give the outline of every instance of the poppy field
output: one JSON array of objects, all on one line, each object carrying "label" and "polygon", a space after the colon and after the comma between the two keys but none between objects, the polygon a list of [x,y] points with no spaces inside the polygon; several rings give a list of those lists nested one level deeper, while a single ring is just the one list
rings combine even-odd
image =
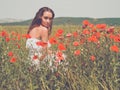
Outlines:
[{"label": "poppy field", "polygon": [[[44,61],[41,60],[40,67],[37,71],[35,67],[30,65],[30,61],[28,57],[29,50],[26,47],[26,40],[31,37],[25,33],[27,33],[28,26],[0,26],[0,90],[120,90],[120,27],[118,26],[110,26],[104,23],[100,24],[93,24],[88,21],[89,20],[84,20],[81,25],[68,25],[70,24],[63,25],[59,25],[53,26],[52,33],[49,39],[49,41],[51,45],[50,50],[52,51],[52,55],[54,55],[54,59],[52,58],[48,58],[48,60]],[[36,44],[44,47],[44,43],[42,42],[36,42]],[[33,60],[34,60],[38,59],[38,55],[34,55]],[[50,65],[49,61],[52,61],[52,64]]]}]

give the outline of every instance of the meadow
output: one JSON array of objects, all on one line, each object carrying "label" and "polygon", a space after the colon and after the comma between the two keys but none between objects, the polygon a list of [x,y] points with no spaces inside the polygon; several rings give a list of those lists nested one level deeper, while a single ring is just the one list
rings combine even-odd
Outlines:
[{"label": "meadow", "polygon": [[[59,59],[52,60],[52,65],[50,68],[49,65],[50,57],[45,63],[41,63],[40,68],[39,70],[36,70],[36,68],[30,65],[30,61],[28,57],[28,51],[25,46],[26,39],[31,37],[28,37],[30,36],[26,34],[28,27],[29,26],[0,26],[0,90],[120,90],[120,26],[110,26],[106,24],[96,24],[96,25],[91,23],[87,20],[83,20],[82,25],[72,25],[68,24],[62,25],[54,25],[53,28],[52,33],[49,39],[50,42],[52,46],[49,48],[53,51],[58,52],[57,53],[53,53],[59,57]],[[65,58],[64,59],[63,54],[65,54]],[[38,57],[34,57],[34,61],[36,58]]]}]

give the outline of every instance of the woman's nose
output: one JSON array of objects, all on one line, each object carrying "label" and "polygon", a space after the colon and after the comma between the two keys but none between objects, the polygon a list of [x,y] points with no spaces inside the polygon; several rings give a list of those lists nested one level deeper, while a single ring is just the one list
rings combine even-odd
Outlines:
[{"label": "woman's nose", "polygon": [[50,19],[47,19],[47,22],[50,22]]}]

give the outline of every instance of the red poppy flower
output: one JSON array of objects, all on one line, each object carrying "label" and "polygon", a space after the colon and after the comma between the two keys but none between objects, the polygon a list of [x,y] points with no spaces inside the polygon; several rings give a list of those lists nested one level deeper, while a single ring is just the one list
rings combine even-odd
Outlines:
[{"label": "red poppy flower", "polygon": [[90,34],[90,31],[88,29],[84,29],[83,32],[83,34]]},{"label": "red poppy flower", "polygon": [[39,56],[35,55],[33,56],[33,60],[35,60],[39,58],[37,57]]},{"label": "red poppy flower", "polygon": [[114,32],[114,27],[111,27],[107,29],[107,33],[109,34]]},{"label": "red poppy flower", "polygon": [[8,52],[8,56],[11,56],[9,57],[13,56],[13,52],[9,51],[11,52]]},{"label": "red poppy flower", "polygon": [[78,36],[78,33],[77,32],[73,32],[73,36],[76,37]]},{"label": "red poppy flower", "polygon": [[106,24],[98,24],[97,23],[96,28],[99,29],[105,30],[107,26]]},{"label": "red poppy flower", "polygon": [[79,42],[78,41],[74,41],[73,44],[75,46],[79,46]]},{"label": "red poppy flower", "polygon": [[80,50],[76,50],[75,52],[74,50],[74,55],[80,55]]},{"label": "red poppy flower", "polygon": [[71,37],[72,35],[73,34],[69,33],[65,36],[67,37]]},{"label": "red poppy flower", "polygon": [[65,31],[63,29],[59,29],[58,28],[57,33],[61,34]]},{"label": "red poppy flower", "polygon": [[110,39],[114,39],[115,37],[115,35],[111,33],[109,36]]},{"label": "red poppy flower", "polygon": [[61,43],[58,45],[58,49],[61,50],[66,50],[65,46],[63,46],[65,45]]},{"label": "red poppy flower", "polygon": [[55,37],[51,37],[49,40],[50,43],[53,44],[57,44],[57,39],[56,41]]},{"label": "red poppy flower", "polygon": [[91,32],[96,32],[98,31],[94,28],[92,28]]},{"label": "red poppy flower", "polygon": [[62,35],[64,31],[65,30],[59,29],[58,29],[56,33],[57,38],[58,37]]},{"label": "red poppy flower", "polygon": [[20,34],[18,34],[17,37],[18,40],[22,39],[21,38]]},{"label": "red poppy flower", "polygon": [[46,42],[39,41],[35,43],[39,46],[45,47],[47,44],[47,42]]},{"label": "red poppy flower", "polygon": [[60,51],[59,50],[56,54],[56,58],[58,61],[58,62],[62,60],[64,60],[63,53]]},{"label": "red poppy flower", "polygon": [[28,34],[23,34],[22,37],[27,39],[32,37]]},{"label": "red poppy flower", "polygon": [[80,42],[80,44],[84,44],[85,40],[86,39],[81,39]]},{"label": "red poppy flower", "polygon": [[96,59],[96,58],[93,54],[91,57],[90,55],[90,60],[93,61],[97,60]]},{"label": "red poppy flower", "polygon": [[95,38],[100,38],[101,34],[100,32],[96,32],[92,35],[95,36],[97,37]]},{"label": "red poppy flower", "polygon": [[114,42],[120,42],[120,36],[116,36],[118,35],[114,36],[113,40],[114,38]]},{"label": "red poppy flower", "polygon": [[10,40],[9,36],[8,38],[7,36],[5,39],[6,42],[9,42]]},{"label": "red poppy flower", "polygon": [[1,34],[2,37],[7,37],[8,35],[9,34],[5,31],[2,31]]},{"label": "red poppy flower", "polygon": [[82,23],[82,24],[87,26],[88,25],[91,23],[87,20],[84,20]]},{"label": "red poppy flower", "polygon": [[16,62],[16,58],[14,57],[13,56],[10,60],[11,64],[12,63]]},{"label": "red poppy flower", "polygon": [[117,53],[118,51],[119,53],[119,49],[118,46],[114,45],[110,47],[110,51],[111,50]]},{"label": "red poppy flower", "polygon": [[92,30],[94,28],[94,24],[89,24],[89,26]]},{"label": "red poppy flower", "polygon": [[94,36],[89,37],[88,40],[90,42],[98,42],[98,38],[97,40],[96,36],[92,35]]},{"label": "red poppy flower", "polygon": [[12,35],[12,36],[16,34],[17,33],[13,31],[12,30],[10,34]]}]

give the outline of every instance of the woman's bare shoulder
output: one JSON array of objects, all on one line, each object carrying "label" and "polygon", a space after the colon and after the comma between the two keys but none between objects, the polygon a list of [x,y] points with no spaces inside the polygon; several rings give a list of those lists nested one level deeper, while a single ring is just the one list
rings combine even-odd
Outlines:
[{"label": "woman's bare shoulder", "polygon": [[30,34],[31,37],[38,38],[39,36],[39,31],[38,27],[36,27],[32,29],[29,34]]},{"label": "woman's bare shoulder", "polygon": [[45,27],[40,25],[38,28],[40,30],[47,30],[49,29]]},{"label": "woman's bare shoulder", "polygon": [[46,34],[48,34],[48,29],[45,27],[41,26],[39,27],[38,28],[40,34],[41,32],[41,35]]}]

